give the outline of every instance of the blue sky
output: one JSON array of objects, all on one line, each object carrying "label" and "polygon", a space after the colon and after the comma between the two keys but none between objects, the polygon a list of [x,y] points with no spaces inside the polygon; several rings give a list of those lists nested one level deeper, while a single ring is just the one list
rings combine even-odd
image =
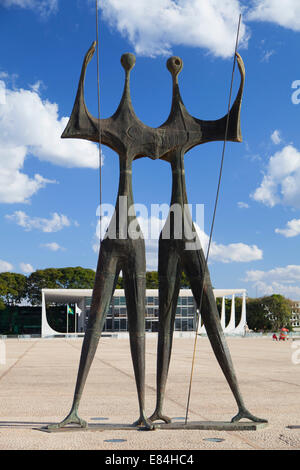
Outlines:
[{"label": "blue sky", "polygon": [[[134,52],[137,58],[131,81],[132,98],[136,114],[147,124],[154,127],[161,125],[170,113],[171,80],[165,64],[170,55],[179,55],[185,64],[179,78],[183,100],[190,113],[201,119],[216,119],[226,114],[231,74],[234,43],[239,12],[243,14],[239,51],[245,63],[246,79],[241,118],[243,143],[227,143],[221,189],[209,262],[212,281],[215,288],[247,288],[250,296],[280,293],[294,299],[300,299],[300,273],[299,250],[300,228],[300,73],[298,60],[300,41],[300,5],[298,0],[219,1],[173,0],[102,0],[100,4],[100,75],[101,117],[109,117],[117,108],[122,92],[125,77],[119,59],[124,52]],[[95,268],[97,260],[97,207],[99,203],[98,146],[89,142],[60,139],[74,103],[83,57],[95,38],[95,2],[87,0],[0,0],[0,206],[1,236],[0,271],[28,272],[49,267],[79,266]],[[210,229],[222,149],[222,142],[205,144],[190,151],[185,158],[188,197],[191,204],[204,204],[204,244]],[[170,168],[166,162],[143,158],[133,163],[134,202],[146,205],[150,213],[150,204],[169,203],[171,190]],[[104,163],[102,170],[103,186],[102,201],[115,204],[118,182],[118,156],[103,145]],[[97,116],[96,57],[88,66],[86,82],[86,101],[91,112]],[[158,243],[151,239],[147,244],[148,269],[156,269]],[[239,73],[235,73],[234,96],[239,84]]]}]

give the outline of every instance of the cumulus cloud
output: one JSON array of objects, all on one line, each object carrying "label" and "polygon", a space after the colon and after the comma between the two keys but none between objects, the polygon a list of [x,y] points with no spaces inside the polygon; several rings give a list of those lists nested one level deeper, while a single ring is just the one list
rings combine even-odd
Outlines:
[{"label": "cumulus cloud", "polygon": [[269,160],[267,170],[260,185],[251,196],[253,199],[266,205],[272,207],[279,203],[297,208],[300,208],[300,153],[293,145],[288,145],[273,155]]},{"label": "cumulus cloud", "polygon": [[14,222],[25,229],[25,231],[31,231],[32,229],[36,229],[48,233],[56,232],[61,230],[65,227],[71,226],[71,221],[64,214],[53,213],[51,218],[47,219],[48,218],[32,217],[28,216],[25,212],[21,211],[15,211],[13,214],[5,216],[7,220]]},{"label": "cumulus cloud", "polygon": [[0,259],[0,272],[8,272],[13,270],[13,265],[10,263],[6,261]]},{"label": "cumulus cloud", "polygon": [[21,261],[20,266],[21,270],[26,274],[30,274],[35,271],[34,270],[34,269],[31,264],[22,262]]},{"label": "cumulus cloud", "polygon": [[0,4],[6,7],[11,7],[16,6],[21,8],[34,10],[35,12],[39,13],[42,17],[46,17],[51,14],[56,12],[58,8],[58,0],[1,0]]},{"label": "cumulus cloud", "polygon": [[[103,17],[125,37],[126,37],[133,46],[137,54],[151,56],[171,54],[173,46],[180,45],[204,48],[214,55],[225,58],[233,56],[238,19],[242,9],[239,0],[228,0],[224,1],[216,0],[151,0],[140,0],[136,3],[129,0],[101,0],[98,4],[103,13]],[[248,34],[245,24],[241,23],[240,44],[246,47],[248,40]]]},{"label": "cumulus cloud", "polygon": [[281,294],[294,299],[300,298],[300,289],[299,285],[300,277],[300,265],[286,265],[288,266],[275,268],[268,271],[256,270],[251,270],[246,272],[245,282],[252,282],[260,295],[264,295]]},{"label": "cumulus cloud", "polygon": [[271,135],[271,139],[274,144],[276,145],[280,144],[282,140],[281,138],[280,131],[278,130],[274,130],[274,131]]},{"label": "cumulus cloud", "polygon": [[250,207],[249,204],[241,201],[237,203],[238,207],[242,209],[244,208],[246,209]]},{"label": "cumulus cloud", "polygon": [[286,237],[287,238],[289,238],[297,236],[300,234],[300,219],[293,219],[289,221],[288,221],[286,225],[286,228],[282,229],[277,228],[276,227],[275,232],[280,234]]},{"label": "cumulus cloud", "polygon": [[49,243],[41,244],[41,246],[46,248],[50,250],[56,252],[54,251],[64,250],[64,248],[59,245],[59,244],[55,242],[51,242]]},{"label": "cumulus cloud", "polygon": [[248,20],[272,22],[284,27],[291,29],[295,31],[300,31],[300,4],[298,0],[253,0],[251,8],[248,10],[247,17]]},{"label": "cumulus cloud", "polygon": [[97,168],[99,164],[98,146],[88,141],[73,139],[61,139],[60,137],[68,121],[67,117],[59,118],[57,104],[42,99],[39,94],[39,84],[29,90],[8,88],[3,80],[0,80],[0,88],[5,99],[0,108],[0,202],[11,203],[17,203],[28,202],[33,195],[52,181],[38,174],[30,177],[22,171],[26,157],[30,154],[42,160],[66,167],[74,167]]}]

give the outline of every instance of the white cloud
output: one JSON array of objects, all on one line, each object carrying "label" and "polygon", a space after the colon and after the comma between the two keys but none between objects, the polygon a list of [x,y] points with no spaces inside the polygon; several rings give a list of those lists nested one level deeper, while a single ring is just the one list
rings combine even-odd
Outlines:
[{"label": "white cloud", "polygon": [[56,251],[63,250],[65,249],[58,244],[59,243],[53,242],[49,242],[51,243],[41,244],[41,246],[46,248],[50,250],[55,252]]},{"label": "white cloud", "polygon": [[242,209],[244,208],[246,209],[250,207],[249,204],[240,201],[240,202],[237,203],[238,207]]},{"label": "white cloud", "polygon": [[281,294],[294,299],[300,298],[300,289],[299,285],[300,277],[300,265],[287,265],[289,266],[275,268],[268,271],[254,270],[247,271],[246,274],[245,282],[252,282],[260,295],[264,295]]},{"label": "white cloud", "polygon": [[[98,3],[103,12],[103,17],[124,36],[125,36],[134,47],[137,54],[151,56],[170,54],[173,46],[180,45],[204,48],[214,55],[225,58],[232,56],[234,50],[238,19],[242,9],[239,0],[228,0],[224,1],[216,0],[151,0],[140,0],[136,3],[129,0],[103,0]],[[246,46],[248,39],[248,33],[243,22],[240,31],[240,44]]]},{"label": "white cloud", "polygon": [[270,59],[271,56],[275,54],[275,50],[267,50],[263,52],[263,57],[262,55],[261,62],[263,62],[268,63]]},{"label": "white cloud", "polygon": [[1,4],[6,7],[10,7],[15,6],[36,11],[38,13],[43,17],[45,17],[51,14],[56,12],[58,8],[58,0],[1,0]]},{"label": "white cloud", "polygon": [[295,31],[300,31],[300,4],[299,0],[252,0],[252,8],[248,11],[247,18],[248,20],[263,21],[275,23],[286,28],[291,29]]},{"label": "white cloud", "polygon": [[266,205],[272,207],[279,203],[297,208],[300,208],[300,152],[290,144],[270,157],[266,174],[264,176],[260,186],[255,190],[251,197],[257,201]]},{"label": "white cloud", "polygon": [[289,238],[297,236],[300,234],[300,219],[293,219],[289,221],[288,221],[286,225],[286,228],[282,229],[277,228],[276,227],[275,232],[281,234],[287,238]]},{"label": "white cloud", "polygon": [[274,131],[271,135],[271,139],[274,144],[276,145],[280,144],[282,140],[281,138],[280,131],[278,130],[274,130]]},{"label": "white cloud", "polygon": [[16,211],[11,215],[5,215],[6,219],[14,222],[18,225],[22,227],[27,231],[31,231],[32,229],[36,229],[48,233],[56,232],[61,230],[65,227],[71,226],[71,222],[66,215],[56,213],[56,212],[52,214],[52,218],[46,219],[48,218],[32,217],[28,216],[25,212],[21,211]]},{"label": "white cloud", "polygon": [[30,274],[35,271],[34,270],[34,269],[31,264],[27,263],[25,263],[21,262],[20,265],[21,270],[26,274]]},{"label": "white cloud", "polygon": [[270,282],[276,281],[285,282],[289,282],[300,281],[300,265],[288,265],[284,267],[279,267],[272,269],[268,271],[257,270],[253,270],[247,271],[245,280],[250,281],[261,281],[266,280]]},{"label": "white cloud", "polygon": [[42,160],[66,167],[75,167],[96,168],[100,165],[97,145],[88,141],[73,139],[61,139],[60,137],[68,121],[67,117],[58,118],[58,105],[42,99],[38,93],[39,86],[37,84],[30,90],[18,89],[20,90],[6,88],[5,82],[0,80],[0,84],[5,93],[5,101],[0,107],[0,202],[11,203],[29,202],[31,196],[52,181],[38,174],[31,177],[22,172],[25,159],[30,153]]},{"label": "white cloud", "polygon": [[4,261],[0,259],[0,272],[8,272],[13,270],[13,265],[10,263],[6,261]]}]

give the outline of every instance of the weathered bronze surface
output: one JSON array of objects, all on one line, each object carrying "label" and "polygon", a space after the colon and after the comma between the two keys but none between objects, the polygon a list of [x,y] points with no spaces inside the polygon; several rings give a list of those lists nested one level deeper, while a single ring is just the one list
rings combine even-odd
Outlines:
[{"label": "weathered bronze surface", "polygon": [[[178,83],[178,74],[182,68],[182,60],[177,57],[171,57],[166,64],[172,76],[173,82],[173,95],[171,111],[164,128],[170,127],[186,137],[179,144],[162,157],[170,163],[172,172],[172,183],[171,209],[174,205],[181,206],[182,210],[176,213],[182,214],[182,221],[172,222],[174,214],[170,211],[165,227],[162,231],[159,241],[159,327],[157,357],[157,399],[156,408],[150,419],[153,421],[162,420],[169,424],[171,419],[162,413],[163,402],[171,354],[174,325],[182,270],[187,274],[197,306],[200,310],[207,334],[216,357],[236,400],[238,407],[238,414],[232,418],[233,423],[245,417],[256,422],[265,422],[265,420],[253,416],[246,408],[241,395],[227,343],[223,332],[203,251],[189,212],[186,189],[184,165],[184,156],[187,151],[196,145],[213,141],[224,140],[227,116],[215,121],[200,121],[189,114],[184,105],[180,93]],[[237,96],[229,114],[228,131],[227,140],[241,143],[240,114],[245,75],[244,65],[241,57],[237,53],[237,60],[241,77],[241,82]],[[194,249],[187,248],[192,241],[185,235],[194,233]],[[180,236],[178,236],[178,227],[180,223],[183,228]],[[167,227],[170,236],[164,238],[164,231]]]},{"label": "weathered bronze surface", "polygon": [[[128,227],[133,222],[137,228],[138,224],[134,211],[128,212],[127,207],[133,207],[132,180],[132,161],[145,156],[155,159],[163,159],[171,164],[173,179],[171,204],[177,203],[182,206],[187,203],[184,170],[184,154],[194,146],[207,142],[224,139],[227,116],[215,121],[203,121],[191,116],[184,107],[180,94],[177,77],[182,67],[182,61],[177,57],[170,58],[166,64],[173,77],[173,98],[171,112],[166,122],[158,128],[152,128],[143,124],[136,116],[131,103],[129,83],[131,70],[136,62],[133,54],[124,54],[120,60],[125,70],[125,84],[122,98],[118,109],[110,118],[98,120],[88,112],[84,98],[84,80],[87,66],[95,51],[94,42],[84,59],[75,102],[70,119],[62,137],[84,139],[104,144],[118,153],[120,167],[119,188],[115,211],[106,235],[101,244],[89,318],[82,348],[76,386],[71,411],[62,422],[48,428],[59,429],[71,423],[86,427],[87,423],[78,416],[78,407],[87,376],[94,357],[120,270],[123,272],[131,350],[139,402],[140,416],[136,424],[153,430],[153,421],[160,418],[169,423],[169,418],[162,415],[162,406],[171,353],[174,322],[181,269],[186,270],[198,306],[203,282],[204,292],[201,314],[214,351],[238,404],[239,412],[234,421],[245,417],[255,421],[261,421],[246,410],[238,386],[226,341],[222,331],[209,276],[202,249],[191,251],[185,250],[186,238],[176,239],[172,231],[169,239],[160,238],[159,248],[160,314],[157,366],[157,408],[150,419],[145,416],[145,398],[144,394],[145,370],[145,248],[144,238],[133,239],[128,232]],[[240,89],[231,110],[228,131],[228,140],[241,141],[240,124],[240,110],[244,79],[244,69],[242,59],[237,55],[241,78]],[[115,229],[116,236],[112,239],[108,234]],[[121,203],[125,198],[128,203],[125,209]],[[191,218],[189,227],[193,229]]]},{"label": "weathered bronze surface", "polygon": [[[235,431],[255,431],[264,428],[268,423],[240,422],[229,422],[207,421],[193,421],[187,423],[173,422],[168,424],[164,423],[156,423],[155,428],[157,429],[172,430],[202,430]],[[140,430],[139,426],[114,423],[98,424],[91,423],[88,427],[84,428],[76,426],[68,426],[57,428],[42,427],[37,430],[47,432],[62,432],[85,431],[121,431]]]}]

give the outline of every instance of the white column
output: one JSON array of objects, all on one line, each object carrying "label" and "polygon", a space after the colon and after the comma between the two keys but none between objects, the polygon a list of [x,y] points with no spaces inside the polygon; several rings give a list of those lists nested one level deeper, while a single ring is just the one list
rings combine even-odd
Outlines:
[{"label": "white column", "polygon": [[234,332],[236,334],[243,335],[245,331],[246,319],[246,292],[243,292],[242,303],[241,318],[239,323]]},{"label": "white column", "polygon": [[206,330],[204,324],[201,326],[201,315],[199,311],[198,312],[199,317],[198,330],[198,334],[206,333]]},{"label": "white column", "polygon": [[45,294],[42,289],[42,318],[41,333],[41,337],[53,336],[56,335],[63,334],[65,333],[60,333],[51,328],[47,320],[46,305]]},{"label": "white column", "polygon": [[224,332],[225,329],[225,325],[226,327],[225,322],[225,296],[223,296],[222,299],[221,317],[221,325]]},{"label": "white column", "polygon": [[234,331],[235,327],[235,294],[232,294],[232,296],[231,311],[230,320],[226,328],[225,327],[225,332],[227,333],[231,333]]},{"label": "white column", "polygon": [[83,297],[76,305],[76,309],[78,316],[78,323],[77,332],[80,333],[84,331],[85,312],[85,301]]}]

